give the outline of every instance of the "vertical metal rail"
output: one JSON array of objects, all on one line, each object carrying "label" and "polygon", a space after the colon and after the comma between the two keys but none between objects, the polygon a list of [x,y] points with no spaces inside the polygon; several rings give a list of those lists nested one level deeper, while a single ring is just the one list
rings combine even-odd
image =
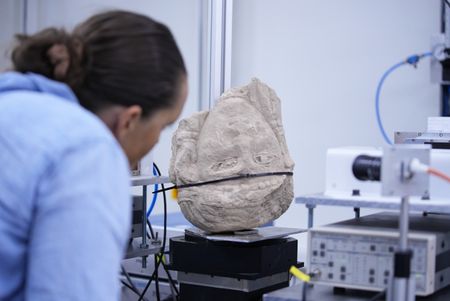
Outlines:
[{"label": "vertical metal rail", "polygon": [[[144,185],[142,194],[143,194],[142,200],[143,204],[142,217],[142,242],[140,246],[142,249],[148,248],[147,237],[147,187],[148,186]],[[142,267],[144,270],[147,266],[147,256],[143,256],[142,259]]]},{"label": "vertical metal rail", "polygon": [[21,26],[22,26],[21,30],[24,35],[28,34],[28,0],[22,0],[22,22]]},{"label": "vertical metal rail", "polygon": [[202,82],[206,83],[205,87],[201,87],[202,102],[201,100],[200,109],[207,110],[211,108],[215,102],[225,90],[229,89],[231,84],[231,63],[232,41],[232,30],[233,0],[209,0],[202,5],[202,13],[206,4],[206,17],[202,15],[202,20],[207,19],[207,26],[201,24],[202,32],[201,51],[206,54],[206,58],[201,60],[202,64],[201,69],[201,74]]}]

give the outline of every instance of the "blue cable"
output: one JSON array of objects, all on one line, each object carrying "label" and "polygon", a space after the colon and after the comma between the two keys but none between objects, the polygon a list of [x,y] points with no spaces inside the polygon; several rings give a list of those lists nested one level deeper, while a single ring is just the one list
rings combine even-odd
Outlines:
[{"label": "blue cable", "polygon": [[[154,207],[156,203],[158,193],[153,193],[153,196],[152,201],[149,208],[147,212],[147,218],[148,218],[153,210]],[[158,175],[156,170],[154,165],[153,168],[153,175],[156,176]],[[158,184],[155,184],[154,187],[154,192],[158,191]]]},{"label": "blue cable", "polygon": [[393,144],[391,140],[387,134],[383,126],[380,113],[380,96],[382,87],[386,79],[393,71],[402,66],[406,64],[413,65],[415,68],[420,59],[425,57],[432,56],[432,52],[428,52],[420,55],[414,55],[410,56],[404,61],[398,63],[394,65],[385,72],[381,78],[378,84],[376,92],[375,103],[375,108],[377,123],[380,131],[384,139],[387,144],[391,145]]}]

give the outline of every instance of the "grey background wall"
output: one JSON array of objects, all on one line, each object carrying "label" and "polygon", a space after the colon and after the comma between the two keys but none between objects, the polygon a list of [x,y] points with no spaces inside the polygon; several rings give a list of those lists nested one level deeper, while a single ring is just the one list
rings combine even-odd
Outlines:
[{"label": "grey background wall", "polygon": [[8,55],[11,49],[11,39],[14,34],[20,32],[22,29],[22,2],[14,0],[1,0],[0,3],[0,64],[0,72],[11,66],[9,64]]},{"label": "grey background wall", "polygon": [[[50,26],[63,27],[70,30],[77,24],[96,13],[112,9],[126,9],[147,15],[168,25],[174,35],[183,55],[188,72],[189,80],[189,96],[181,118],[188,116],[198,110],[199,102],[200,53],[201,0],[135,0],[131,1],[117,0],[80,0],[76,1],[60,0],[33,0],[28,2],[27,32],[32,33]],[[0,58],[0,67],[10,64],[7,58],[3,53],[5,49],[10,48],[13,33],[21,31],[21,1],[15,0],[0,0],[0,20],[2,31],[0,31]],[[177,125],[175,124],[163,131],[158,144],[153,151],[153,156],[163,173],[167,175],[171,150],[171,136]],[[168,204],[169,211],[178,211],[179,207],[173,199]],[[160,201],[155,208],[155,213],[162,213],[163,209],[162,203]]]},{"label": "grey background wall", "polygon": [[[232,85],[243,85],[256,75],[275,89],[282,101],[284,125],[291,154],[296,163],[295,176],[295,194],[299,195],[323,191],[325,168],[325,152],[328,147],[351,145],[384,145],[376,125],[374,111],[374,95],[379,78],[387,68],[414,53],[430,51],[430,35],[440,32],[440,0],[342,0],[338,1],[290,0],[235,0],[233,12]],[[71,27],[93,13],[112,8],[124,8],[147,14],[168,24],[181,47],[189,71],[190,95],[183,116],[188,116],[197,110],[199,98],[201,0],[136,0],[132,1],[110,0],[81,0],[77,1],[29,0],[28,30],[32,32],[48,26],[62,26]],[[382,94],[382,114],[387,131],[425,129],[426,117],[437,115],[439,110],[439,87],[429,81],[429,61],[425,60],[416,68],[404,67],[393,74],[387,81]],[[21,29],[19,0],[0,0],[0,19],[2,30],[0,34],[0,67],[5,66],[6,60],[2,56],[10,36]],[[302,206],[293,204],[287,213],[276,222],[279,226],[306,227],[306,211]],[[164,132],[154,154],[155,160],[167,171],[170,154],[170,138],[175,126]],[[318,207],[316,222],[321,224],[353,216],[350,209]],[[169,211],[179,210],[175,202],[169,202]],[[304,254],[303,238],[299,253]],[[159,202],[155,212],[163,211]]]},{"label": "grey background wall", "polygon": [[[290,153],[296,163],[294,182],[296,195],[320,192],[324,190],[326,149],[330,147],[355,145],[376,146],[384,145],[375,121],[374,102],[376,86],[384,71],[411,54],[430,51],[430,35],[440,32],[440,16],[441,0],[381,0],[377,1],[357,0],[324,1],[304,0],[246,0],[234,2],[232,85],[242,85],[255,75],[273,87],[282,101],[283,119]],[[386,129],[390,134],[395,130],[417,130],[426,128],[426,117],[439,114],[439,86],[430,82],[429,59],[424,59],[417,68],[403,67],[391,75],[384,86],[381,103],[381,110]],[[336,207],[317,207],[316,224],[322,224],[353,217],[353,210]],[[295,204],[275,223],[282,226],[306,227],[306,210],[303,206]],[[301,255],[306,251],[303,238],[300,245]]]},{"label": "grey background wall", "polygon": [[[200,39],[200,0],[185,1],[181,0],[136,0],[132,1],[114,0],[90,0],[68,1],[40,0],[29,1],[29,31],[32,32],[50,26],[58,26],[70,29],[93,14],[112,9],[126,9],[147,15],[168,25],[173,33],[178,44],[181,49],[187,68],[189,76],[189,97],[182,116],[187,116],[198,110],[199,84],[199,73],[200,59],[199,55]],[[162,170],[167,170],[170,155],[171,135],[176,126],[172,126],[172,128],[166,129],[161,136],[160,142],[154,151],[154,157]]]}]

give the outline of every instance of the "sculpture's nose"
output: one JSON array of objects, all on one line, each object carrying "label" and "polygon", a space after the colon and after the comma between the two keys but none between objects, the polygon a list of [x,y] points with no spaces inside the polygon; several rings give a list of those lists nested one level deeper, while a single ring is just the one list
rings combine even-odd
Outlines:
[{"label": "sculpture's nose", "polygon": [[239,174],[250,174],[251,172],[250,167],[249,169],[247,165],[246,167],[241,168],[241,171],[240,169]]},{"label": "sculpture's nose", "polygon": [[256,167],[254,163],[252,158],[252,154],[250,152],[246,151],[245,153],[242,153],[240,159],[241,163],[241,167],[239,171],[239,174],[251,174],[255,173]]}]

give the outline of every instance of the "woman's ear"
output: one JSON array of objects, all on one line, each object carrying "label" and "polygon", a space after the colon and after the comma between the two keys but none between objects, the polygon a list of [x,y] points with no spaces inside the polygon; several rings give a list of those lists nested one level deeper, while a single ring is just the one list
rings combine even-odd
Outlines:
[{"label": "woman's ear", "polygon": [[113,132],[119,141],[123,140],[131,132],[133,132],[142,116],[142,109],[140,106],[134,105],[132,106],[123,108],[118,114],[116,123],[114,127]]}]

